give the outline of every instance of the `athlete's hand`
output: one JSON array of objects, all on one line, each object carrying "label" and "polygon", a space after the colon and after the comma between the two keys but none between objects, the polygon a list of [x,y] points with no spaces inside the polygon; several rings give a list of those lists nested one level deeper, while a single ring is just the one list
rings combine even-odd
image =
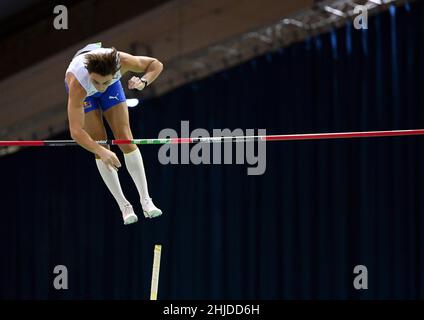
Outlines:
[{"label": "athlete's hand", "polygon": [[117,171],[121,166],[121,164],[118,158],[115,153],[105,148],[101,148],[103,149],[99,154],[100,157],[103,162],[107,167],[110,171],[115,170]]},{"label": "athlete's hand", "polygon": [[140,78],[133,76],[128,82],[128,87],[131,91],[131,89],[135,89],[140,90],[140,91],[144,89],[146,85],[145,84]]}]

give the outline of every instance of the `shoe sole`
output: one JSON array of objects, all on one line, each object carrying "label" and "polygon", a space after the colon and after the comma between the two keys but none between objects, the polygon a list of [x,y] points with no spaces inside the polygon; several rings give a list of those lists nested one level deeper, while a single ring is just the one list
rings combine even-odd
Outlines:
[{"label": "shoe sole", "polygon": [[156,210],[154,210],[149,213],[145,211],[143,211],[145,217],[148,218],[154,218],[159,216],[162,215],[162,211]]},{"label": "shoe sole", "polygon": [[137,222],[138,220],[137,216],[133,215],[135,216],[131,216],[127,218],[124,222],[124,225],[127,225],[132,224]]}]

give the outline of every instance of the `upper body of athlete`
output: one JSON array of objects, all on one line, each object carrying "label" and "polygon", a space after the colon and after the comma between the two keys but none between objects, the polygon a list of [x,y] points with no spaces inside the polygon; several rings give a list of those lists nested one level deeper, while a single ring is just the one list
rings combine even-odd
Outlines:
[{"label": "upper body of athlete", "polygon": [[[68,116],[70,133],[72,138],[80,145],[97,156],[110,168],[116,169],[122,166],[114,152],[110,151],[108,147],[104,147],[100,145],[89,135],[85,129],[85,121],[84,103],[87,98],[101,96],[111,86],[120,80],[123,75],[128,72],[140,73],[144,73],[143,78],[133,77],[128,81],[128,88],[142,90],[153,82],[163,70],[163,66],[161,62],[154,58],[145,56],[136,56],[123,52],[117,51],[113,48],[97,48],[81,54],[77,54],[73,59],[66,72],[65,79],[68,89]],[[98,55],[104,55],[108,58],[102,59],[98,59]]]}]

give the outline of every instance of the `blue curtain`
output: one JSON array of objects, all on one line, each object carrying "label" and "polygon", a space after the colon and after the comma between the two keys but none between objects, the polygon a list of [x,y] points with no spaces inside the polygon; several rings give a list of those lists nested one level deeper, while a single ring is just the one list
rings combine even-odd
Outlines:
[{"label": "blue curtain", "polygon": [[[279,142],[267,143],[267,165],[265,175],[247,176],[247,165],[161,165],[158,160],[159,146],[141,146],[152,198],[165,213],[161,218],[150,220],[141,219],[137,225],[123,226],[118,208],[99,176],[92,156],[81,148],[32,148],[1,158],[0,297],[11,299],[104,299],[148,299],[154,244],[163,244],[159,299],[405,299],[424,298],[424,168],[424,140],[420,136],[347,140]],[[264,128],[270,134],[424,128],[424,5],[419,1],[381,13],[369,19],[369,30],[356,30],[352,24],[309,39],[184,86],[161,97],[145,101],[141,107],[129,110],[135,137],[156,137],[162,128],[173,128],[179,133],[182,120],[189,120],[191,129],[205,128],[211,133],[214,128]],[[123,189],[139,214],[141,210],[136,189],[126,170],[122,168],[120,173]],[[69,290],[57,291],[53,287],[55,265],[66,265],[69,273]],[[368,290],[355,290],[353,285],[355,265],[365,265],[368,270]],[[58,138],[70,138],[65,133]]]}]

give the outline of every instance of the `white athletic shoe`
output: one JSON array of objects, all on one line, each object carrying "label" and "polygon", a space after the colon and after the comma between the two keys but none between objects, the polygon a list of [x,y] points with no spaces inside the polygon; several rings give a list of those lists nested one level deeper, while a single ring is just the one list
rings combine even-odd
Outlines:
[{"label": "white athletic shoe", "polygon": [[133,208],[130,204],[128,204],[124,206],[122,210],[122,214],[124,222],[124,225],[126,225],[134,223],[138,221],[138,218],[136,214],[134,213]]},{"label": "white athletic shoe", "polygon": [[156,207],[153,203],[151,198],[147,198],[147,199],[141,201],[141,203],[143,210],[144,216],[147,218],[154,218],[159,216],[162,215],[162,211]]}]

